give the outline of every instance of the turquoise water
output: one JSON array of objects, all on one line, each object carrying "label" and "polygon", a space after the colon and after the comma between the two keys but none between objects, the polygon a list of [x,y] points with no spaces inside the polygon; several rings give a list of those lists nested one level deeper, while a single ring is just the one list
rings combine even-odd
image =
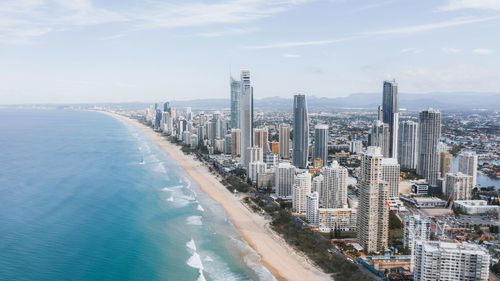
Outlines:
[{"label": "turquoise water", "polygon": [[1,109],[0,117],[0,280],[257,280],[270,280],[274,279],[258,261],[258,256],[239,237],[221,206],[210,200],[176,163],[136,127],[99,112],[52,110],[25,110]]}]

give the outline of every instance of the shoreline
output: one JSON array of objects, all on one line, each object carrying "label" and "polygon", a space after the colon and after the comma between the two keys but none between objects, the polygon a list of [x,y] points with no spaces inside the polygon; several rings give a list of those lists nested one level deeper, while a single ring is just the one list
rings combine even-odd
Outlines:
[{"label": "shoreline", "polygon": [[286,243],[283,239],[268,227],[269,222],[259,215],[252,212],[241,202],[239,198],[225,188],[213,174],[209,173],[207,167],[197,160],[191,155],[185,155],[180,148],[164,139],[161,135],[136,120],[120,115],[108,112],[103,112],[114,117],[130,123],[136,126],[147,135],[176,161],[184,169],[191,179],[199,184],[201,190],[207,194],[210,198],[220,204],[228,215],[236,229],[245,242],[260,256],[262,265],[278,280],[331,280],[331,277],[312,264],[309,260]]}]

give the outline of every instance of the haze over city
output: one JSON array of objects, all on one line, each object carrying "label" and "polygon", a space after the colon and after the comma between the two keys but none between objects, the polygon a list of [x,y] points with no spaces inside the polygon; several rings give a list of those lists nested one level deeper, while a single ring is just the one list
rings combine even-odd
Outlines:
[{"label": "haze over city", "polygon": [[238,76],[239,68],[245,66],[252,70],[256,99],[274,96],[289,97],[298,92],[317,97],[340,97],[355,93],[380,93],[381,80],[397,79],[402,93],[453,92],[497,92],[500,87],[499,46],[500,2],[491,0],[387,1],[298,0],[284,1],[269,0],[225,1],[148,1],[144,2],[124,1],[7,0],[0,4],[0,58],[3,66],[0,71],[0,104],[33,103],[59,103],[152,101],[170,99],[224,98],[228,96],[229,75]]}]

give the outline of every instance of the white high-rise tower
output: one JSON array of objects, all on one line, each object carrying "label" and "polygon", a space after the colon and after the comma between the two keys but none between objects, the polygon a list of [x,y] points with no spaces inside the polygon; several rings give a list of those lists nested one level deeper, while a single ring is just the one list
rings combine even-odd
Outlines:
[{"label": "white high-rise tower", "polygon": [[240,161],[243,167],[248,168],[249,161],[249,156],[247,153],[248,148],[253,147],[253,87],[251,86],[250,75],[250,70],[246,69],[241,69],[240,75],[241,77],[240,84],[241,82],[240,105],[240,119],[241,141],[241,159]]}]

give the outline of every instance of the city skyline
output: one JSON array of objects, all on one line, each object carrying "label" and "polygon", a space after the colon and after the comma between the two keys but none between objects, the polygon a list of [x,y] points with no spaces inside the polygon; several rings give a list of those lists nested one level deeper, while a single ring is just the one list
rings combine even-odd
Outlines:
[{"label": "city skyline", "polygon": [[[495,92],[500,88],[498,65],[498,40],[495,35],[500,23],[499,5],[493,1],[473,1],[449,0],[412,2],[408,1],[261,1],[175,2],[163,3],[154,1],[121,7],[114,4],[87,0],[77,1],[18,1],[4,1],[0,10],[0,56],[5,66],[0,76],[0,104],[26,103],[121,102],[203,98],[207,96],[219,98],[227,96],[227,75],[236,73],[238,66],[248,66],[257,74],[253,78],[257,98],[274,96],[289,97],[292,93],[303,92],[320,97],[338,97],[360,92],[367,93],[379,92],[380,81],[396,78],[401,86],[400,92],[414,93],[468,91]],[[314,14],[314,20],[305,22],[300,20]],[[195,76],[198,83],[190,85]],[[369,43],[370,49],[363,48]]]}]

